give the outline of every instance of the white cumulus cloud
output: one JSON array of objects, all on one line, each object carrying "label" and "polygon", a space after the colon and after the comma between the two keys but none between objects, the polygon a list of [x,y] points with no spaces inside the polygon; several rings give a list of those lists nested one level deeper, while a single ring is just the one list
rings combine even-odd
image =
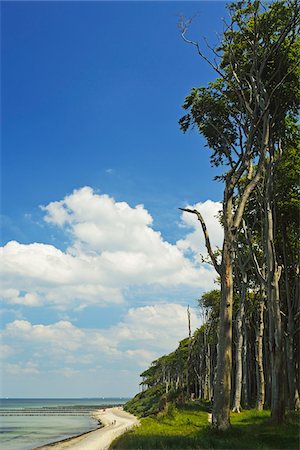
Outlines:
[{"label": "white cumulus cloud", "polygon": [[[207,256],[207,250],[205,245],[205,241],[201,225],[195,214],[189,213],[184,211],[181,216],[181,227],[192,229],[192,231],[186,235],[184,239],[177,241],[177,247],[183,251],[191,251],[197,255],[196,260],[200,261],[199,255]],[[187,208],[199,210],[205,222],[210,239],[211,244],[213,249],[222,248],[223,236],[223,229],[219,220],[219,215],[222,210],[222,204],[219,202],[214,202],[209,200],[192,205],[188,205]]]},{"label": "white cumulus cloud", "polygon": [[[75,191],[60,201],[52,202],[42,208],[45,213],[45,222],[62,229],[71,240],[69,248],[65,252],[53,246],[41,243],[21,244],[13,240],[1,248],[2,266],[2,298],[8,303],[33,307],[47,305],[60,309],[81,309],[89,305],[104,305],[121,303],[128,288],[156,285],[167,288],[190,286],[201,289],[208,289],[212,287],[215,276],[214,270],[188,258],[185,254],[186,250],[201,251],[201,233],[193,215],[182,215],[182,224],[187,227],[191,227],[195,230],[174,245],[164,240],[160,233],[152,228],[153,219],[143,205],[132,207],[125,202],[118,202],[107,195],[96,194],[91,187],[84,187]],[[208,227],[212,229],[213,241],[220,242],[221,229],[215,217],[219,204],[209,201],[195,206],[202,208],[203,216],[207,215]]]},{"label": "white cumulus cloud", "polygon": [[[24,360],[24,372],[35,373],[39,370],[49,370],[62,371],[71,367],[70,375],[73,369],[77,371],[83,366],[95,366],[100,362],[105,365],[109,364],[113,361],[119,362],[124,370],[133,363],[137,370],[148,365],[154,359],[175,349],[179,341],[188,335],[188,326],[187,311],[184,306],[177,304],[157,304],[152,306],[131,308],[119,323],[106,329],[96,329],[80,328],[67,321],[60,321],[48,325],[42,324],[33,324],[25,320],[16,320],[7,324],[2,333],[3,348],[6,352],[6,359],[15,357],[11,348],[18,348],[18,360]],[[14,373],[21,372],[21,364],[8,360],[7,370]],[[201,325],[195,310],[191,307],[191,321],[193,329]]]}]

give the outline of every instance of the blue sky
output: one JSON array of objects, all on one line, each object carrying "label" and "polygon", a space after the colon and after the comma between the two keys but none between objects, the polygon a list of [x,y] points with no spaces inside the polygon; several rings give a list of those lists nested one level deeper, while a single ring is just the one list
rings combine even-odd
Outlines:
[{"label": "blue sky", "polygon": [[[189,17],[197,14],[189,32],[204,45],[203,36],[213,44],[223,29],[222,17],[227,15],[224,2],[5,2],[1,2],[2,38],[2,202],[1,206],[3,267],[2,296],[3,351],[2,396],[86,396],[133,395],[138,389],[138,375],[152,359],[173,349],[186,333],[186,305],[195,306],[200,293],[212,287],[215,275],[209,266],[201,264],[199,252],[205,253],[203,240],[194,219],[180,213],[178,207],[198,204],[210,226],[213,242],[220,246],[222,232],[215,217],[220,205],[222,186],[213,180],[216,171],[209,165],[209,151],[198,132],[182,134],[177,123],[183,112],[181,105],[192,87],[203,86],[215,79],[215,74],[195,53],[195,49],[182,41],[177,25],[179,13]],[[194,311],[194,328],[201,322],[198,314]]]}]

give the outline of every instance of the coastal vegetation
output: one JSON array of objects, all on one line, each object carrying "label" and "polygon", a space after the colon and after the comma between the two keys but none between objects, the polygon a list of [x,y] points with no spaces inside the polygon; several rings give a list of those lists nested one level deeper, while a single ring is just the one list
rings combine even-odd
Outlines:
[{"label": "coastal vegetation", "polygon": [[[266,295],[268,322],[268,345],[270,356],[271,400],[271,414],[274,422],[281,423],[284,419],[284,386],[282,379],[284,328],[281,310],[282,292],[280,285],[281,276],[288,278],[288,268],[280,259],[277,238],[278,234],[276,221],[275,182],[282,156],[299,141],[296,129],[299,98],[299,2],[279,1],[266,5],[259,1],[241,1],[228,4],[230,18],[218,47],[213,49],[214,59],[210,61],[203,53],[198,42],[186,38],[190,21],[181,20],[182,38],[195,47],[200,57],[209,63],[219,77],[206,87],[194,88],[187,97],[183,106],[187,112],[179,121],[181,128],[184,132],[195,126],[202,135],[211,151],[211,163],[215,166],[221,166],[225,169],[217,178],[224,183],[223,197],[222,220],[224,235],[222,249],[218,259],[213,250],[205,222],[200,212],[189,207],[182,210],[196,215],[202,227],[210,260],[220,278],[221,291],[219,304],[218,347],[214,381],[213,424],[217,429],[224,430],[230,427],[230,413],[233,361],[233,343],[232,336],[234,291],[238,292],[240,304],[236,325],[238,343],[235,358],[236,373],[235,382],[236,388],[234,409],[238,411],[240,406],[242,375],[242,348],[245,337],[242,333],[245,295],[250,286],[252,291],[259,288],[262,296]],[[263,258],[259,267],[250,237],[256,224],[260,225],[259,236],[255,243],[262,250]],[[258,271],[254,286],[248,280],[251,269]],[[255,215],[249,218],[251,201],[256,202]]]},{"label": "coastal vegetation", "polygon": [[244,449],[259,450],[280,449],[299,449],[299,441],[297,436],[299,425],[299,416],[296,412],[288,415],[286,423],[280,426],[276,426],[270,422],[270,411],[247,410],[240,413],[231,413],[231,422],[233,427],[226,431],[217,431],[208,425],[207,420],[208,414],[201,405],[190,404],[176,408],[172,408],[168,413],[142,419],[140,426],[127,433],[115,440],[109,450],[176,449],[188,449],[192,450],[203,449]]},{"label": "coastal vegetation", "polygon": [[[203,294],[198,300],[199,313],[203,319],[201,327],[181,342],[176,350],[157,359],[142,373],[141,392],[124,407],[129,411],[144,418],[140,428],[120,439],[112,448],[264,448],[298,448],[299,414],[299,349],[300,312],[299,219],[300,210],[299,187],[300,159],[299,153],[300,131],[297,113],[299,109],[299,37],[300,7],[297,1],[276,1],[266,5],[260,1],[240,1],[228,5],[230,19],[225,28],[221,42],[213,51],[213,59],[204,54],[199,43],[187,37],[191,21],[181,17],[180,24],[183,40],[195,47],[198,55],[214,69],[218,77],[206,87],[193,88],[183,104],[186,114],[178,121],[183,132],[195,127],[202,134],[211,152],[211,164],[224,170],[215,178],[224,184],[223,207],[219,218],[224,230],[223,249],[213,249],[204,219],[199,211],[188,207],[180,209],[197,217],[205,239],[209,263],[215,268],[220,288]],[[208,412],[211,408],[211,424],[208,424]]]}]

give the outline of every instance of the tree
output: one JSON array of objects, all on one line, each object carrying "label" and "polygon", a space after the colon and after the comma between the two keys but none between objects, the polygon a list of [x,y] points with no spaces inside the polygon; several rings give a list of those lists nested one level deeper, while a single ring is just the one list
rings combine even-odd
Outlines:
[{"label": "tree", "polygon": [[[243,366],[242,362],[243,358],[243,347],[244,335],[243,328],[245,321],[245,307],[248,285],[248,277],[249,255],[245,254],[245,246],[240,245],[240,232],[235,245],[236,263],[236,274],[235,278],[237,281],[237,285],[240,299],[236,316],[235,324],[236,324],[236,358],[235,364],[236,368],[234,400],[232,410],[235,412],[241,412],[241,402],[243,370]],[[244,345],[244,351],[248,348]]]},{"label": "tree", "polygon": [[[230,408],[232,353],[233,264],[234,254],[234,241],[240,227],[247,201],[266,170],[268,187],[265,206],[267,211],[268,239],[268,296],[274,319],[272,323],[275,337],[275,346],[272,375],[272,414],[274,421],[282,421],[280,386],[278,375],[282,337],[278,294],[279,270],[273,244],[273,219],[271,206],[273,173],[275,156],[281,148],[282,135],[285,129],[285,118],[290,113],[294,113],[297,102],[293,97],[296,89],[295,60],[296,35],[299,24],[299,7],[296,2],[273,2],[267,10],[260,1],[241,1],[229,5],[230,23],[223,35],[221,45],[214,52],[217,60],[212,62],[203,54],[198,43],[186,38],[189,21],[181,21],[182,35],[185,41],[195,46],[199,55],[213,67],[219,76],[215,82],[209,83],[208,87],[194,88],[187,97],[183,106],[188,113],[180,119],[180,127],[185,133],[191,126],[196,126],[206,139],[208,145],[212,151],[211,160],[213,165],[224,165],[226,169],[220,178],[224,183],[222,222],[224,227],[224,235],[221,262],[217,261],[210,243],[209,235],[203,218],[199,211],[183,208],[187,212],[196,214],[204,234],[207,249],[213,264],[221,279],[221,292],[217,373],[213,410],[213,425],[219,429],[227,429],[230,425]],[[242,179],[248,180],[241,192],[240,185]]]},{"label": "tree", "polygon": [[276,240],[277,253],[283,268],[283,274],[281,282],[281,296],[286,319],[286,336],[285,340],[286,350],[288,383],[289,405],[290,409],[300,409],[299,393],[296,380],[296,362],[298,353],[295,347],[297,332],[299,325],[299,316],[300,312],[299,297],[299,257],[300,253],[299,234],[300,201],[299,190],[300,156],[299,152],[300,146],[300,138],[299,134],[300,128],[293,126],[294,134],[293,142],[287,143],[279,162],[275,169],[275,177],[274,188],[275,196],[274,200],[275,206],[277,227]]}]

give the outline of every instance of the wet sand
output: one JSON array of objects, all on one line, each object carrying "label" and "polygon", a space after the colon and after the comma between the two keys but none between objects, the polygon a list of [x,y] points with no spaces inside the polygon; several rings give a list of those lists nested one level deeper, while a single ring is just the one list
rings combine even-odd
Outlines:
[{"label": "wet sand", "polygon": [[96,430],[89,432],[67,439],[36,448],[35,450],[62,450],[66,449],[75,450],[106,450],[114,439],[126,431],[135,426],[139,425],[138,419],[134,416],[124,411],[122,407],[115,407],[103,410],[103,409],[96,411],[92,414],[102,425],[102,427]]}]

